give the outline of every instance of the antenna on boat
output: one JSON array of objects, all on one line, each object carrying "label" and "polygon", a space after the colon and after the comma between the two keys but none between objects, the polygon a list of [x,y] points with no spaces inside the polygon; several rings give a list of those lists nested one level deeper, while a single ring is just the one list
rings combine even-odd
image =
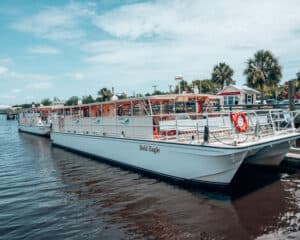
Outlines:
[{"label": "antenna on boat", "polygon": [[179,91],[178,92],[180,96],[181,93],[181,85],[180,87],[181,83],[180,85],[181,81],[183,81],[184,80],[182,75],[176,75],[175,77],[175,81],[178,81],[178,87]]}]

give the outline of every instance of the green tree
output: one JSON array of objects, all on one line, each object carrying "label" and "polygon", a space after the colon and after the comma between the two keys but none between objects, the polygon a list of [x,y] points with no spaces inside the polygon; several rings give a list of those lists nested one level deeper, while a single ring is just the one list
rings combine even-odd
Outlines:
[{"label": "green tree", "polygon": [[234,73],[233,69],[228,65],[224,62],[222,62],[217,65],[214,66],[211,76],[212,76],[212,81],[219,86],[220,90],[224,88],[224,83],[227,86],[235,83],[232,77]]},{"label": "green tree", "polygon": [[296,90],[297,92],[300,91],[300,71],[296,73],[296,80],[295,78],[296,82],[295,80],[296,86]]},{"label": "green tree", "polygon": [[53,103],[52,102],[49,98],[46,98],[42,100],[41,103],[42,104],[44,105],[42,106],[49,106]]},{"label": "green tree", "polygon": [[127,94],[124,92],[120,94],[118,94],[118,98],[119,100],[126,99],[128,98]]},{"label": "green tree", "polygon": [[[181,94],[183,91],[190,92],[191,92],[191,88],[192,89],[190,85],[189,85],[187,81],[183,80],[181,80],[179,86],[180,84],[180,88],[181,92],[180,90]],[[175,93],[179,93],[179,89],[177,84],[175,88]],[[163,94],[162,92],[161,94]]]},{"label": "green tree", "polygon": [[82,102],[83,104],[87,104],[95,102],[94,98],[90,95],[86,96],[83,96],[82,98]]},{"label": "green tree", "polygon": [[77,96],[73,96],[69,98],[65,103],[66,106],[77,105],[78,105],[78,103],[79,97]]},{"label": "green tree", "polygon": [[99,90],[97,94],[102,98],[98,99],[97,97],[97,100],[104,101],[109,101],[113,95],[113,93],[111,92],[112,91],[106,88],[103,88]]},{"label": "green tree", "polygon": [[31,108],[32,106],[32,104],[28,104],[27,103],[23,104],[14,105],[11,107],[15,107],[26,108]]},{"label": "green tree", "polygon": [[261,102],[263,104],[264,96],[264,87],[266,86],[270,87],[273,86],[277,86],[282,76],[281,70],[281,66],[279,65],[278,61],[275,57],[270,51],[266,50],[260,50],[254,54],[254,57],[247,60],[247,66],[244,72],[245,77],[246,75],[248,87],[249,86],[260,89],[261,96],[260,94]]},{"label": "green tree", "polygon": [[159,90],[155,90],[152,95],[163,95],[164,93],[163,92]]},{"label": "green tree", "polygon": [[137,93],[137,95],[136,93],[134,97],[139,98],[143,97],[145,96],[141,93]]},{"label": "green tree", "polygon": [[193,80],[192,83],[193,86],[198,88],[198,89],[200,93],[211,94],[216,94],[217,90],[215,84],[211,81],[213,80],[207,79],[203,79],[205,80]]}]

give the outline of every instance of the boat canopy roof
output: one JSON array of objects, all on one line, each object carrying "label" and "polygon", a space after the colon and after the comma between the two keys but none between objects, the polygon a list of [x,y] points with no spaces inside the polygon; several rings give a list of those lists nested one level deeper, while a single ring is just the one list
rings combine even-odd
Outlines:
[{"label": "boat canopy roof", "polygon": [[222,97],[217,95],[203,94],[185,93],[187,94],[179,94],[157,95],[141,97],[134,98],[130,98],[114,101],[97,102],[88,104],[84,104],[67,106],[56,106],[51,108],[54,110],[64,109],[77,108],[81,108],[100,105],[113,105],[117,104],[118,105],[122,104],[123,105],[132,103],[145,102],[151,102],[151,104],[168,103],[180,102],[197,101],[201,100],[205,102],[208,102],[212,100],[215,101],[219,101],[223,98]]},{"label": "boat canopy roof", "polygon": [[18,113],[27,112],[49,112],[53,109],[52,106],[39,106],[39,107],[23,108],[18,109]]}]

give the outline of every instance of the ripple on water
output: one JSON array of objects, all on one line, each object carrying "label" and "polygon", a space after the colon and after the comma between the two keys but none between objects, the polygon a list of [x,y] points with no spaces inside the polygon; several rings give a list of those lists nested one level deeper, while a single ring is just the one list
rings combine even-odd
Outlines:
[{"label": "ripple on water", "polygon": [[292,174],[284,172],[280,175],[256,170],[250,170],[240,171],[236,191],[232,196],[193,189],[187,189],[161,181],[105,164],[53,147],[48,139],[17,132],[16,122],[0,120],[0,238],[5,239],[147,239],[299,239],[300,213],[300,192],[299,183],[300,175],[297,170]]}]

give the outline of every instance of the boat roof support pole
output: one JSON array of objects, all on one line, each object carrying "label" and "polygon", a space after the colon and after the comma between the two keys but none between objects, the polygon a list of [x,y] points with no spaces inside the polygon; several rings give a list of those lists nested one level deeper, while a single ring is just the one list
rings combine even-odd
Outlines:
[{"label": "boat roof support pole", "polygon": [[[103,121],[103,107],[101,103],[100,105],[100,109],[101,115],[100,115]],[[103,123],[102,120],[101,122]]]},{"label": "boat roof support pole", "polygon": [[173,107],[174,115],[176,115],[176,100],[174,99],[173,103]]},{"label": "boat roof support pole", "polygon": [[148,99],[148,101],[151,117],[153,114],[152,107],[150,99]]},{"label": "boat roof support pole", "polygon": [[115,101],[114,106],[115,120],[115,130],[114,133],[116,137],[117,135],[117,105]]},{"label": "boat roof support pole", "polygon": [[162,120],[162,102],[160,102],[160,120]]}]

